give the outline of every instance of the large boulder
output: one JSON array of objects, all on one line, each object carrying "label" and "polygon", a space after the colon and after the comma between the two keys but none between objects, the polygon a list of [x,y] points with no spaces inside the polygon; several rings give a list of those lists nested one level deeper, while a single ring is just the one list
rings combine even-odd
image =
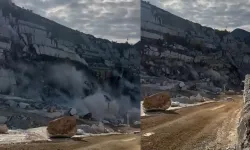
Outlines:
[{"label": "large boulder", "polygon": [[143,107],[144,107],[146,111],[155,110],[164,110],[168,109],[171,105],[171,102],[170,97],[166,92],[162,92],[162,93],[155,94],[144,98]]},{"label": "large boulder", "polygon": [[0,134],[4,134],[8,133],[8,128],[6,124],[0,124]]},{"label": "large boulder", "polygon": [[71,137],[75,135],[77,130],[76,125],[76,118],[72,116],[66,116],[50,121],[48,125],[47,130],[49,134],[50,137]]}]

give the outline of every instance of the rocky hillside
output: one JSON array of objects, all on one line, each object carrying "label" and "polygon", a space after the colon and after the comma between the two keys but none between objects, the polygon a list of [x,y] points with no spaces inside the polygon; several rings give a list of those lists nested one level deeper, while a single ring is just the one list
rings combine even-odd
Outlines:
[{"label": "rocky hillside", "polygon": [[[242,89],[242,82],[245,74],[249,73],[250,53],[249,37],[250,33],[241,29],[236,29],[232,32],[218,30],[203,26],[199,24],[186,20],[150,4],[148,2],[142,1],[141,17],[142,43],[143,47],[141,51],[142,66],[141,73],[142,82],[146,84],[160,84],[159,86],[166,89],[169,88],[191,90],[197,90],[203,93],[211,93],[215,94],[222,91],[231,89],[238,90]],[[170,87],[169,84],[161,81],[170,79],[172,82]]]},{"label": "rocky hillside", "polygon": [[[121,44],[102,39],[71,29],[33,13],[32,11],[21,8],[17,6],[9,0],[0,0],[0,94],[5,95],[0,99],[2,104],[8,106],[6,99],[17,102],[25,100],[30,109],[41,109],[54,107],[66,110],[72,107],[76,109],[79,115],[85,115],[91,112],[94,119],[113,118],[123,118],[130,109],[137,110],[139,106],[139,78],[138,73],[139,69],[139,52],[135,49],[133,45],[126,43]],[[30,100],[33,102],[31,106]],[[13,104],[19,107],[19,105]]]},{"label": "rocky hillside", "polygon": [[232,31],[231,34],[233,37],[239,41],[244,42],[249,45],[250,45],[250,32],[245,31],[245,30],[240,29],[236,29]]}]

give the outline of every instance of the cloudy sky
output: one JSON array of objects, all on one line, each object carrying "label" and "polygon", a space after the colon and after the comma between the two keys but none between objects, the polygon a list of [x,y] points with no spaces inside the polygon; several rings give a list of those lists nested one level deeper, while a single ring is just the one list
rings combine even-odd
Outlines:
[{"label": "cloudy sky", "polygon": [[103,38],[119,42],[126,42],[128,37],[129,43],[134,43],[139,41],[140,33],[140,10],[139,8],[140,4],[140,0],[11,0],[17,5],[29,9],[33,10],[33,12],[57,22],[71,28],[76,29],[85,33],[91,34],[97,37]]},{"label": "cloudy sky", "polygon": [[146,0],[153,4],[174,14],[189,20],[195,22],[214,28],[224,30],[227,28],[230,32],[236,28],[240,28],[246,30],[250,32],[250,0]]}]

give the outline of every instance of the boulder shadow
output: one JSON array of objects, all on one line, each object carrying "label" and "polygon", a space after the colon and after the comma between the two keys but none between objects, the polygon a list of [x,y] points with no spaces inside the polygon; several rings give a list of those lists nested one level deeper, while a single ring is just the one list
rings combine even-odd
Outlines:
[{"label": "boulder shadow", "polygon": [[160,113],[169,114],[180,114],[174,111],[176,110],[149,110],[144,113],[149,114],[162,114]]}]

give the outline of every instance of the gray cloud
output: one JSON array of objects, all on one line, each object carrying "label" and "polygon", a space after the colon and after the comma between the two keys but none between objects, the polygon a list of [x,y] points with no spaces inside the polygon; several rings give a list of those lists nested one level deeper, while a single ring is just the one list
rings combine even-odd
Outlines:
[{"label": "gray cloud", "polygon": [[140,35],[140,0],[12,0],[17,5],[29,9],[33,10],[33,12],[48,18],[66,26],[83,32],[84,33],[91,34],[97,37],[111,40],[119,42],[125,42],[128,38],[130,43],[134,43],[139,41]]},{"label": "gray cloud", "polygon": [[231,0],[147,0],[152,4],[164,9],[174,14],[194,22],[200,23],[200,24],[214,28],[223,30],[226,29],[230,31],[236,28],[240,28],[245,30],[250,31],[250,17],[250,0],[237,0],[239,1]]}]

